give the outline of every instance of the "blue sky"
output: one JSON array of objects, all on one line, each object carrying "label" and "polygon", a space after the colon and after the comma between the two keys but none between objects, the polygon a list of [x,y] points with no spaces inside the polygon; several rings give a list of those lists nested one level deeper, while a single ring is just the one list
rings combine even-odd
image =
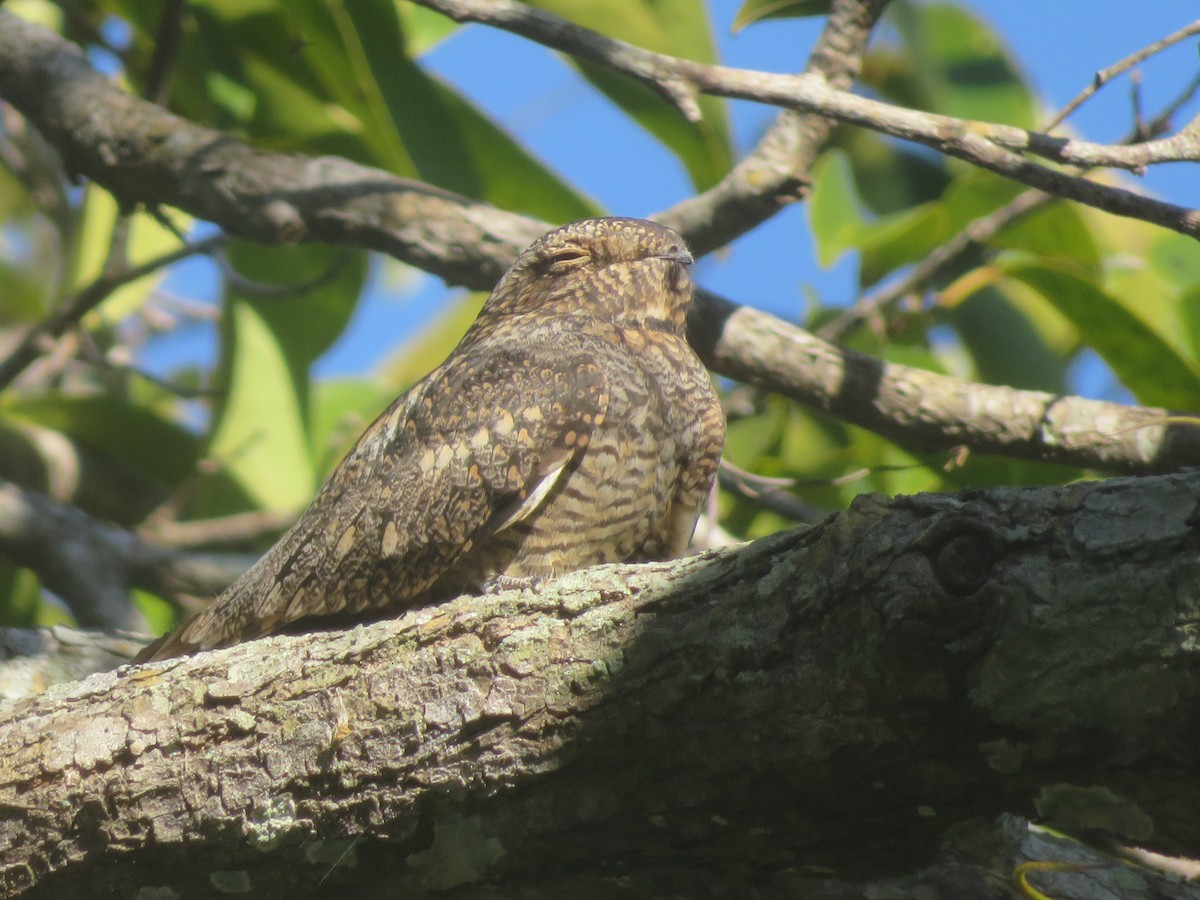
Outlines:
[{"label": "blue sky", "polygon": [[[425,62],[526,143],[532,151],[615,214],[648,215],[691,194],[691,186],[677,160],[594,91],[557,57],[512,35],[470,25],[433,50]],[[1187,24],[1194,16],[1180,0],[1144,0],[1135,7],[1116,0],[1028,2],[1024,0],[979,0],[969,5],[996,27],[1048,108],[1057,109],[1089,83],[1095,71]],[[697,281],[726,296],[801,321],[810,291],[830,303],[854,299],[854,266],[846,259],[827,272],[817,266],[811,248],[804,206],[789,210],[697,266]],[[341,341],[317,364],[316,375],[333,376],[363,371],[382,359],[444,304],[450,291],[435,277],[416,275],[401,292],[377,282]],[[820,27],[820,20],[774,20],[754,25],[734,35],[729,31],[739,0],[713,0],[713,23],[722,61],[728,65],[784,72],[799,70]],[[1130,124],[1129,81],[1122,78],[1099,93],[1069,121],[1076,132],[1089,140],[1107,141],[1126,133]],[[1195,75],[1199,63],[1194,40],[1141,67],[1146,108],[1153,110]],[[1154,169],[1141,183],[1146,188],[1185,206],[1200,207],[1200,182],[1193,164]],[[731,101],[729,108],[739,152],[750,148],[776,111],[752,104]],[[201,351],[195,333],[162,342],[148,354],[147,363],[157,370]],[[206,264],[199,260],[171,278],[176,285],[200,276]],[[1109,393],[1111,388],[1094,375],[1081,380],[1085,393]]]}]

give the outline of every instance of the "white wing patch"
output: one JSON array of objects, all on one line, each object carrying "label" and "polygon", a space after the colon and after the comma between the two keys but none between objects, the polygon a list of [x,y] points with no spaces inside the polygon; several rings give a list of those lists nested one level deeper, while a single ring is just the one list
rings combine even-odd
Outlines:
[{"label": "white wing patch", "polygon": [[543,476],[521,502],[490,526],[491,533],[497,533],[523,520],[536,511],[555,486],[573,457],[574,453],[568,453],[563,460]]}]

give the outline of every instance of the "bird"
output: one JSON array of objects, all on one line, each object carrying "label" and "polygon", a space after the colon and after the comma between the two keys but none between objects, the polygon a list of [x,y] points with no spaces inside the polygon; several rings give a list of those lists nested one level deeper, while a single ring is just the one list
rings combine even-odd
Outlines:
[{"label": "bird", "polygon": [[538,583],[556,575],[602,563],[663,560],[684,554],[716,475],[724,443],[725,419],[711,376],[686,340],[686,317],[692,298],[691,255],[680,235],[662,224],[632,217],[583,219],[551,230],[533,242],[503,275],[460,342],[441,365],[395,400],[365,431],[288,532],[211,604],[138,654],[138,663],[220,648],[285,630],[320,628],[322,617],[381,617],[468,593]]}]

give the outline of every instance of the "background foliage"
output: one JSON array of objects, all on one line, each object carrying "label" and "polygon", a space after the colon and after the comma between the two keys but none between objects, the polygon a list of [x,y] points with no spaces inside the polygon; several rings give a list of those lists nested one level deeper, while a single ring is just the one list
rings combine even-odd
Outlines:
[{"label": "background foliage", "polygon": [[[82,327],[0,393],[0,475],[152,536],[162,524],[257,511],[298,512],[370,418],[453,347],[482,298],[448,293],[440,319],[400,345],[385,363],[351,377],[314,379],[312,367],[343,334],[368,288],[397,274],[397,263],[326,246],[268,247],[232,239],[225,249],[219,311],[196,300],[197,286],[162,269],[115,292],[83,320]],[[453,22],[419,7],[387,0],[195,0],[164,101],[175,112],[269,149],[308,154],[336,154],[555,223],[609,211],[530,152],[520,137],[431,71],[423,57],[457,30]],[[1057,200],[1008,225],[933,279],[926,291],[890,304],[844,335],[848,344],[883,358],[977,380],[1057,393],[1077,391],[1072,365],[1097,356],[1138,403],[1184,408],[1200,405],[1200,250],[1183,236]],[[842,129],[817,166],[807,210],[814,241],[794,251],[825,266],[850,259],[864,294],[886,284],[1023,190],[1018,184],[861,129]],[[862,490],[894,493],[1066,480],[1088,473],[1020,461],[921,454],[782,399],[726,384],[730,423],[727,457],[741,469],[794,481],[793,493],[819,509],[839,508]],[[4,158],[25,163],[0,169],[0,330],[13,338],[102,275],[123,215],[103,189],[66,185],[53,152],[9,112],[3,126]],[[888,27],[868,56],[860,86],[900,105],[1035,128],[1044,109],[997,34],[965,5],[900,1],[888,10]],[[673,155],[697,191],[718,182],[737,157],[724,102],[706,97],[701,122],[689,123],[656,94],[593,66],[579,66],[587,83]],[[162,3],[145,0],[87,0],[77,3],[11,2],[8,8],[61,30],[137,93],[145,90]],[[704,0],[543,0],[535,5],[634,44],[692,60],[716,61],[713,14]],[[0,560],[0,622],[47,624],[67,615],[44,600],[33,574]],[[181,364],[161,379],[138,368],[145,350],[198,322],[218,335],[211,364]],[[752,498],[728,492],[721,497],[721,525],[736,537],[757,537],[794,523]],[[147,211],[130,212],[125,251],[135,265],[176,248],[178,237]],[[747,2],[738,14],[740,27],[776,28],[772,15],[820,14],[824,4]],[[810,294],[806,325],[818,330],[837,319],[840,299]],[[192,235],[209,233],[174,210],[161,211],[172,227]],[[157,626],[165,626],[169,608],[142,597]],[[613,146],[612,178],[636,163]]]}]

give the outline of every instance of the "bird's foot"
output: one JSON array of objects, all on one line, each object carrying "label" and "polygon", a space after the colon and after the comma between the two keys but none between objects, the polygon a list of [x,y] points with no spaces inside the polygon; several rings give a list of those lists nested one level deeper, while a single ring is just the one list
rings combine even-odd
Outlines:
[{"label": "bird's foot", "polygon": [[500,574],[486,580],[482,585],[482,592],[489,595],[496,594],[509,590],[528,590],[537,593],[546,580],[540,576],[511,576]]}]

